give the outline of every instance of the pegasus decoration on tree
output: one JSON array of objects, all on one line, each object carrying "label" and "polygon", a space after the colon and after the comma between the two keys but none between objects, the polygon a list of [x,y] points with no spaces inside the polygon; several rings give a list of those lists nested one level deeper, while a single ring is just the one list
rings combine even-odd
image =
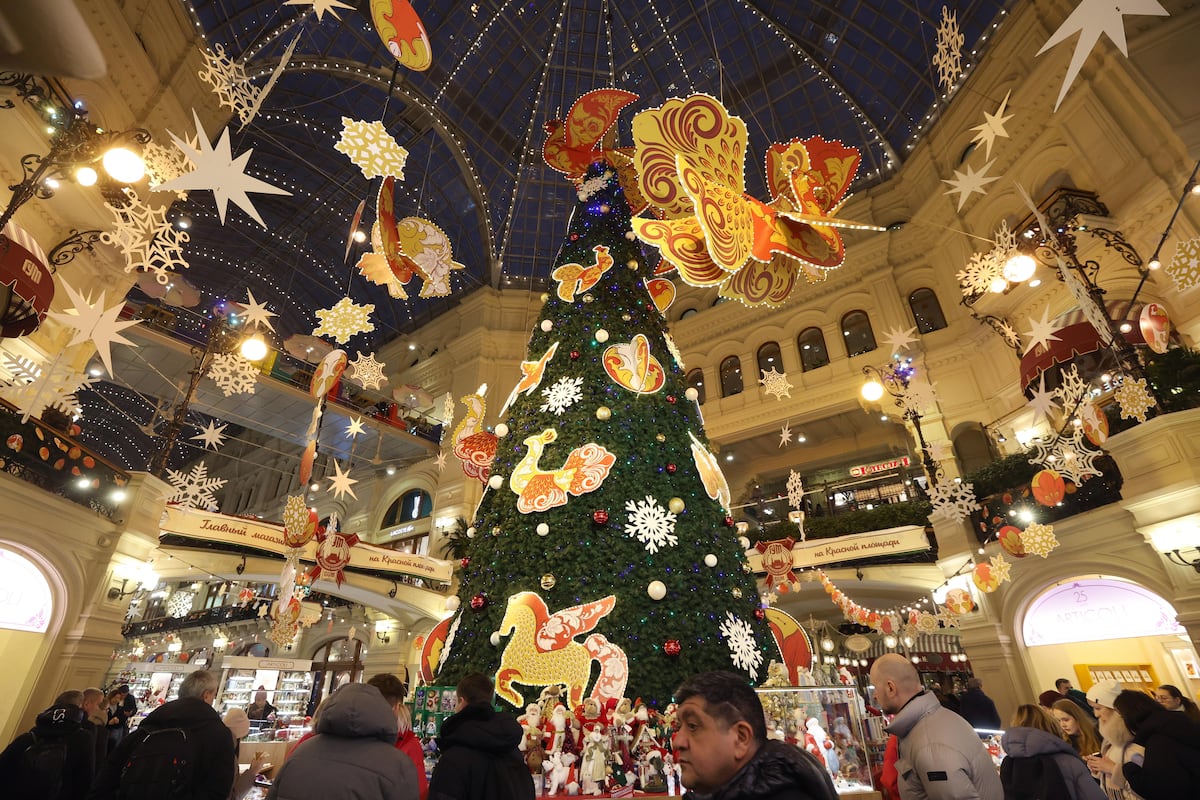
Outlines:
[{"label": "pegasus decoration on tree", "polygon": [[779,306],[790,294],[801,271],[811,283],[825,279],[827,271],[840,267],[846,253],[838,228],[884,229],[835,218],[861,159],[857,149],[816,137],[771,145],[766,154],[766,179],[773,199],[765,203],[745,193],[743,165],[748,138],[744,121],[729,114],[718,100],[702,93],[683,99],[671,99],[661,107],[635,115],[632,127],[639,189],[660,217],[632,219],[633,229],[641,240],[658,248],[664,260],[677,268],[683,281],[697,287],[718,286],[720,295],[750,305]]},{"label": "pegasus decoration on tree", "polygon": [[625,653],[600,634],[592,633],[581,643],[574,641],[575,637],[593,630],[615,607],[616,599],[613,595],[551,613],[542,598],[534,592],[521,592],[509,598],[507,608],[498,633],[509,638],[496,674],[496,694],[518,708],[524,705],[524,697],[513,685],[537,686],[566,685],[566,706],[570,711],[581,704],[590,678],[592,660],[599,662],[600,672],[590,696],[597,699],[602,708],[609,699],[615,702],[624,695],[628,676],[628,663]]}]

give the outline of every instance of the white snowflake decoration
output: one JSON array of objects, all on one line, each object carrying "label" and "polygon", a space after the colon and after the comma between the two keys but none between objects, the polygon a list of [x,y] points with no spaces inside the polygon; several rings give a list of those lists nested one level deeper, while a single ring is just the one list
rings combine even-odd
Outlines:
[{"label": "white snowflake decoration", "polygon": [[998,584],[1011,580],[1011,562],[1007,561],[1002,554],[998,554],[990,559],[991,574]]},{"label": "white snowflake decoration", "polygon": [[1030,523],[1021,535],[1021,544],[1026,553],[1040,556],[1045,559],[1052,551],[1058,547],[1059,543],[1053,532],[1053,526],[1039,523]]},{"label": "white snowflake decoration", "polygon": [[1141,378],[1133,379],[1126,377],[1113,394],[1118,403],[1122,419],[1136,419],[1140,422],[1147,422],[1146,412],[1155,406],[1155,400],[1150,394],[1146,380]]},{"label": "white snowflake decoration", "polygon": [[383,370],[386,365],[375,360],[374,353],[360,353],[355,360],[348,363],[354,369],[351,378],[365,388],[378,390],[383,382],[387,382],[387,377],[383,374]]},{"label": "white snowflake decoration", "polygon": [[994,281],[1002,278],[1002,263],[992,257],[992,251],[985,253],[974,253],[968,260],[966,267],[955,275],[960,286],[960,290],[964,297],[970,298],[985,294],[989,291]]},{"label": "white snowflake decoration", "polygon": [[949,480],[932,487],[929,493],[933,509],[933,513],[954,521],[960,522],[969,517],[971,511],[980,509],[980,505],[977,501],[971,483]]},{"label": "white snowflake decoration", "polygon": [[175,591],[166,602],[166,610],[169,617],[176,618],[181,618],[187,615],[191,610],[192,604],[195,598],[195,593],[190,591]]},{"label": "white snowflake decoration", "polygon": [[1080,376],[1076,365],[1071,365],[1068,369],[1061,371],[1061,384],[1053,393],[1065,410],[1072,413],[1089,394],[1088,385]]},{"label": "white snowflake decoration", "polygon": [[44,369],[28,359],[20,357],[5,356],[6,368],[12,377],[8,385],[0,388],[0,396],[15,406],[21,413],[23,422],[32,417],[40,418],[47,409],[53,408],[71,417],[79,415],[82,411],[78,400],[77,393],[88,388],[99,380],[73,369],[66,361],[56,361],[48,369]]},{"label": "white snowflake decoration", "polygon": [[201,460],[195,464],[190,473],[167,469],[167,480],[175,490],[166,497],[168,503],[174,503],[187,507],[207,510],[216,506],[214,493],[227,483],[226,479],[207,476],[207,465]]},{"label": "white snowflake decoration", "polygon": [[1166,267],[1166,271],[1171,278],[1177,290],[1181,292],[1194,288],[1200,284],[1200,237],[1177,243],[1171,262]]},{"label": "white snowflake decoration", "polygon": [[206,376],[213,379],[226,397],[236,394],[254,394],[259,370],[254,364],[236,353],[219,353],[214,356]]},{"label": "white snowflake decoration", "polygon": [[582,390],[583,378],[579,377],[572,378],[564,377],[541,392],[547,401],[539,408],[543,412],[551,411],[556,415],[561,415],[571,406],[583,398]]},{"label": "white snowflake decoration", "polygon": [[189,265],[183,253],[183,247],[189,240],[189,234],[174,227],[166,218],[166,207],[155,208],[141,201],[131,189],[125,188],[124,193],[128,201],[126,205],[120,206],[105,203],[113,217],[113,229],[102,234],[102,241],[118,248],[126,259],[125,272],[140,270],[154,273],[157,282],[164,285],[170,282],[173,270],[187,269]]},{"label": "white snowflake decoration", "polygon": [[251,117],[251,110],[257,106],[259,91],[250,81],[244,67],[227,56],[222,45],[218,44],[211,49],[201,51],[207,65],[198,72],[200,78],[211,87],[216,94],[220,105],[230,109],[244,122]]},{"label": "white snowflake decoration", "polygon": [[791,469],[786,484],[787,495],[789,506],[795,509],[800,509],[803,503],[804,491],[801,474]]},{"label": "white snowflake decoration", "polygon": [[579,184],[577,196],[580,201],[585,201],[597,192],[603,190],[613,176],[611,171],[607,170],[602,174],[587,180]]},{"label": "white snowflake decoration", "polygon": [[1083,444],[1084,434],[1081,427],[1068,426],[1068,431],[1056,437],[1047,439],[1037,438],[1030,442],[1032,448],[1036,451],[1030,462],[1055,470],[1077,485],[1081,483],[1082,479],[1089,476],[1099,476],[1103,474],[1092,462],[1102,453]]},{"label": "white snowflake decoration", "polygon": [[762,661],[762,654],[758,647],[753,630],[746,621],[736,618],[732,613],[727,611],[725,620],[721,622],[719,629],[729,649],[732,663],[738,668],[748,672],[752,679],[757,679],[758,669]]},{"label": "white snowflake decoration", "polygon": [[758,382],[764,387],[764,394],[773,396],[780,400],[785,396],[790,398],[790,389],[795,387],[788,382],[786,373],[780,373],[773,366],[770,371],[762,370],[762,377]]},{"label": "white snowflake decoration", "polygon": [[653,496],[647,495],[645,500],[628,500],[624,508],[629,512],[628,521],[624,527],[625,532],[642,543],[647,551],[653,554],[663,547],[677,545],[678,537],[674,535],[676,515],[659,505]]},{"label": "white snowflake decoration", "polygon": [[402,180],[408,151],[397,143],[380,121],[365,122],[342,116],[343,131],[333,148],[348,156],[353,163],[361,169],[364,179],[393,176]]},{"label": "white snowflake decoration", "polygon": [[947,440],[935,440],[927,444],[925,448],[933,462],[939,462],[951,457],[953,453],[953,445]]},{"label": "white snowflake decoration", "polygon": [[[143,159],[148,177],[149,188],[153,191],[158,191],[158,186],[181,176],[188,171],[190,164],[185,154],[176,146],[167,147],[154,142],[150,142],[143,146]],[[176,199],[186,200],[188,194],[186,190],[175,190]]]},{"label": "white snowflake decoration", "polygon": [[322,309],[315,311],[321,323],[311,332],[316,336],[329,336],[339,343],[344,343],[357,334],[374,331],[375,327],[368,317],[376,309],[373,304],[356,305],[349,297],[344,297],[329,309]]},{"label": "white snowflake decoration", "polygon": [[937,396],[933,385],[924,382],[910,384],[899,399],[905,411],[914,414],[924,414],[926,410],[930,409],[937,403]]},{"label": "white snowflake decoration", "polygon": [[939,84],[947,91],[952,88],[962,71],[961,64],[961,52],[965,39],[957,23],[956,12],[952,13],[944,6],[942,10],[942,17],[937,32],[937,48],[933,60],[933,65],[937,70]]}]

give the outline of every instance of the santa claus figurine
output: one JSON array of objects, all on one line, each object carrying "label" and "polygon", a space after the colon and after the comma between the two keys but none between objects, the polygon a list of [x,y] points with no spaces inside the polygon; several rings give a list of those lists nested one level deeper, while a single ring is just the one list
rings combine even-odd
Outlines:
[{"label": "santa claus figurine", "polygon": [[815,757],[822,765],[826,766],[826,751],[824,746],[827,739],[826,733],[816,718],[810,716],[805,722],[804,741],[805,749]]},{"label": "santa claus figurine", "polygon": [[543,746],[547,754],[559,753],[563,751],[568,731],[568,723],[566,707],[561,703],[557,703],[554,707],[552,712],[543,725]]}]

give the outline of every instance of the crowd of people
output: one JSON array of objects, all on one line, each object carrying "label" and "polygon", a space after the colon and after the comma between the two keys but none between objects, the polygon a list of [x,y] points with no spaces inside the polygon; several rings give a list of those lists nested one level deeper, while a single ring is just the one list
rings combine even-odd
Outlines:
[{"label": "crowd of people", "polygon": [[[1001,737],[1005,756],[999,770],[974,728],[999,729],[999,716],[977,680],[970,682],[956,709],[936,692],[926,691],[913,664],[891,653],[875,660],[870,675],[878,708],[891,717],[883,784],[884,796],[906,800],[1169,800],[1194,796],[1200,783],[1200,709],[1174,686],[1160,686],[1154,697],[1105,679],[1083,694],[1063,678],[1035,704],[1021,704]],[[212,708],[219,684],[214,672],[199,669],[183,678],[178,698],[154,709],[131,734],[128,721],[137,710],[124,686],[107,695],[98,689],[65,692],[0,754],[0,785],[12,800],[125,800],[173,798],[243,800],[266,765],[260,751],[245,770],[239,768],[240,741],[251,731],[251,719],[265,714],[266,697],[222,717]],[[436,743],[441,754],[427,782],[422,746],[411,729],[405,681],[386,673],[339,688],[317,707],[310,732],[294,746],[270,783],[267,800],[534,800],[534,781],[518,748],[525,733],[513,715],[494,710],[492,679],[476,672],[458,682],[456,712],[444,721]],[[768,738],[764,710],[757,693],[742,677],[725,671],[696,675],[676,689],[677,726],[670,742],[690,799],[703,800],[834,800],[837,796],[828,772],[806,749]]]}]

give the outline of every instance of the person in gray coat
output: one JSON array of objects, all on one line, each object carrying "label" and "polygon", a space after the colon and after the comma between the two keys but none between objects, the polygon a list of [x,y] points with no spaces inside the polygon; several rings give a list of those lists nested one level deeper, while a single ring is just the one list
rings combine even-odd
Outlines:
[{"label": "person in gray coat", "polygon": [[418,784],[413,762],[395,747],[397,735],[397,716],[377,687],[364,684],[350,683],[337,690],[323,706],[315,736],[300,744],[279,771],[267,796],[269,800],[409,800],[418,800]]},{"label": "person in gray coat", "polygon": [[961,716],[943,707],[934,694],[923,691],[917,671],[908,660],[898,654],[886,654],[875,661],[869,674],[875,689],[877,705],[885,712],[896,715],[886,730],[898,738],[899,757],[896,763],[901,800],[1002,800],[1004,795],[998,772],[977,734]]}]

